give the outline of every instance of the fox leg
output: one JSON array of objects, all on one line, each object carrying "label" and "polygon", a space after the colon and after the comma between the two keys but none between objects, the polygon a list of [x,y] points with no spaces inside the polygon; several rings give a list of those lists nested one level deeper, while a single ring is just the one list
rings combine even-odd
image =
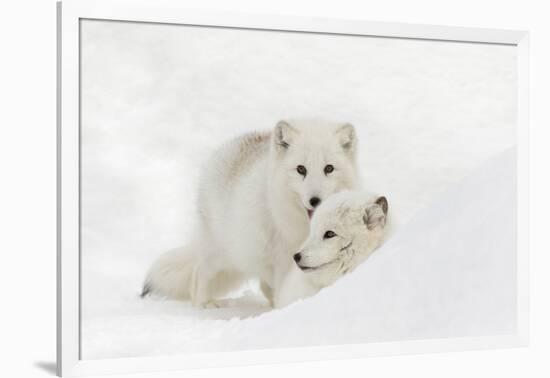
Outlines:
[{"label": "fox leg", "polygon": [[273,307],[274,305],[274,291],[272,287],[266,282],[261,280],[260,284],[260,288],[263,294],[269,302],[270,306]]},{"label": "fox leg", "polygon": [[203,262],[201,262],[194,267],[191,283],[190,291],[191,301],[194,306],[201,307],[218,307],[215,300],[212,288],[214,278],[219,273],[214,266],[209,266]]}]

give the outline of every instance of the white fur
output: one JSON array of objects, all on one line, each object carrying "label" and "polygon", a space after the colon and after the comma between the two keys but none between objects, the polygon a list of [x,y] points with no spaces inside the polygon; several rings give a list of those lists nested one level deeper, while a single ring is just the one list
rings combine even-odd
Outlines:
[{"label": "white fur", "polygon": [[[217,150],[204,168],[200,183],[198,202],[199,214],[199,226],[188,246],[163,255],[154,263],[147,275],[144,287],[144,295],[150,292],[177,299],[191,299],[193,304],[201,306],[215,304],[217,298],[243,278],[259,278],[264,295],[272,302],[289,268],[293,266],[292,256],[305,239],[309,231],[308,209],[313,209],[308,200],[315,196],[323,201],[334,193],[357,186],[355,129],[351,125],[308,120],[280,121],[271,132],[248,134],[231,141]],[[307,170],[305,177],[297,172],[297,165],[303,165]],[[329,164],[334,165],[334,171],[326,175],[324,169]]]},{"label": "white fur", "polygon": [[[297,253],[300,258],[289,271],[275,300],[275,307],[283,307],[299,299],[314,295],[322,288],[330,285],[343,275],[352,271],[370,256],[373,251],[382,243],[387,230],[387,203],[384,197],[373,196],[359,191],[343,191],[328,198],[317,210],[313,216],[309,235]],[[330,238],[325,237],[327,231],[333,232],[334,236]]]}]

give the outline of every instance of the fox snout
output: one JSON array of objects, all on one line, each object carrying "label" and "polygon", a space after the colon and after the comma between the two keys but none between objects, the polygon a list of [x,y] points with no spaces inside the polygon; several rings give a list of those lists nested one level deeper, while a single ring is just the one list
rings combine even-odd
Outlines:
[{"label": "fox snout", "polygon": [[315,196],[310,198],[309,202],[312,207],[315,208],[321,203],[321,199],[319,197]]},{"label": "fox snout", "polygon": [[317,208],[321,202],[321,200],[319,197],[315,196],[314,196],[310,198],[308,202],[311,207],[311,209],[306,206],[305,205],[307,213],[309,219],[311,219],[315,210],[316,206]]},{"label": "fox snout", "polygon": [[299,263],[301,262],[303,257],[302,252],[302,251],[299,252],[293,255],[293,259],[296,264],[296,265],[300,270],[305,272],[306,271],[310,270],[310,267],[304,266],[301,264]]}]

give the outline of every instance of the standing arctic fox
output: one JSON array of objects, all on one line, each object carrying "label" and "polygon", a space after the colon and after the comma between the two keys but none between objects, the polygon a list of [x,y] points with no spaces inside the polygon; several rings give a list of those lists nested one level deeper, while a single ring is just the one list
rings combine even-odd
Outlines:
[{"label": "standing arctic fox", "polygon": [[308,120],[279,122],[271,132],[247,134],[231,141],[218,149],[204,167],[199,186],[198,205],[199,224],[187,246],[162,255],[148,271],[142,294],[155,293],[175,299],[190,299],[195,306],[216,305],[216,299],[246,278],[254,277],[259,279],[263,293],[272,305],[287,271],[293,265],[292,256],[308,235],[310,220],[316,207],[330,195],[345,189],[355,188],[358,184],[356,165],[357,139],[353,125]]},{"label": "standing arctic fox", "polygon": [[310,233],[298,252],[293,256],[296,266],[291,268],[280,289],[280,295],[276,298],[275,307],[283,307],[299,299],[311,296],[323,288],[330,285],[343,275],[352,271],[370,256],[373,251],[381,245],[387,232],[387,225],[388,203],[384,196],[373,196],[364,192],[347,190],[333,195],[319,207],[312,218]]}]

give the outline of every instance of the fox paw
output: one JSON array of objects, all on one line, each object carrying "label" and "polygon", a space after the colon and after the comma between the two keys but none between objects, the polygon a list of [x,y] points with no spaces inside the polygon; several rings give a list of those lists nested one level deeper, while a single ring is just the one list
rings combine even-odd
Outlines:
[{"label": "fox paw", "polygon": [[212,300],[201,304],[202,309],[203,308],[208,309],[213,309],[222,307],[222,304],[218,301]]}]

